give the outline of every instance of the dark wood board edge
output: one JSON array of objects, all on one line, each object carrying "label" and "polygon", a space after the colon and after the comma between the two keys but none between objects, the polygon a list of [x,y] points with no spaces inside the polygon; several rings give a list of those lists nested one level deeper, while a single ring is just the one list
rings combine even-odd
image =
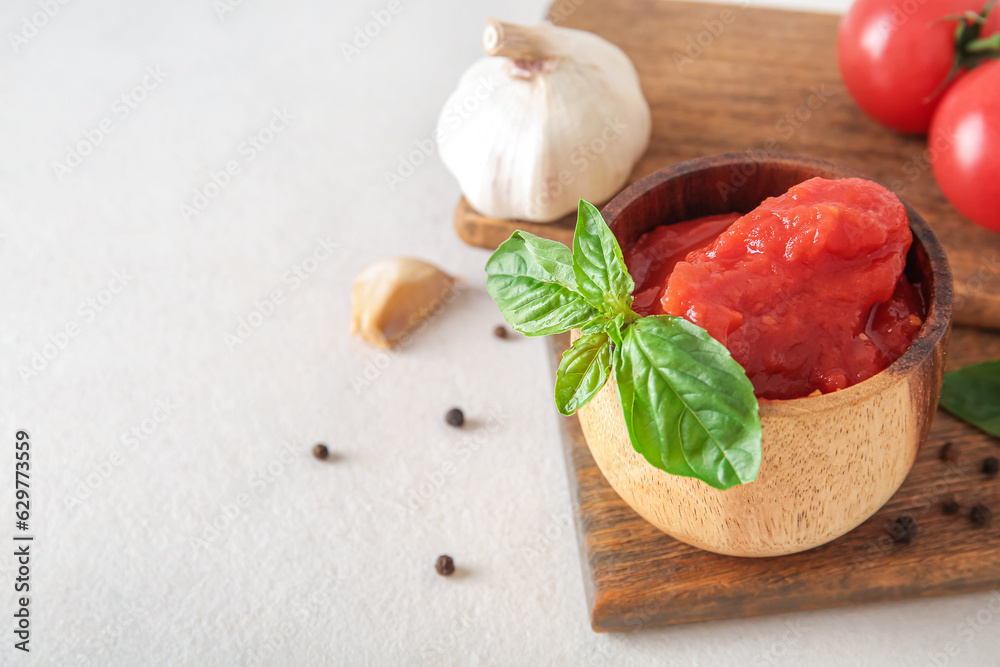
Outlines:
[{"label": "dark wood board edge", "polygon": [[534,223],[525,221],[503,220],[486,216],[473,209],[465,199],[461,198],[457,204],[454,213],[454,227],[459,238],[468,245],[493,251],[513,233],[519,230],[528,232],[540,237],[560,242],[571,247],[575,226],[576,214],[566,216],[552,223]]}]

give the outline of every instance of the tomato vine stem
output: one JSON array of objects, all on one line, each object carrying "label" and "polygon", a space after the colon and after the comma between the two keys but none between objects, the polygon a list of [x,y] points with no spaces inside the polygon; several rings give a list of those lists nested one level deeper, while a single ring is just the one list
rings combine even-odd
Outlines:
[{"label": "tomato vine stem", "polygon": [[981,36],[982,28],[998,0],[989,0],[980,13],[970,12],[942,17],[939,21],[957,21],[954,40],[955,46],[955,54],[952,66],[947,76],[937,88],[925,99],[925,103],[929,103],[942,93],[955,79],[961,72],[973,69],[984,62],[1000,57],[1000,33],[985,38]]}]

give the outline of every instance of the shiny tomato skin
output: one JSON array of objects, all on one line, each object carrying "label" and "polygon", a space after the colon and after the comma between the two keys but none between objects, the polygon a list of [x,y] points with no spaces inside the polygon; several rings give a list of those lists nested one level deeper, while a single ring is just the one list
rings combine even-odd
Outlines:
[{"label": "shiny tomato skin", "polygon": [[1000,232],[1000,61],[990,61],[969,72],[951,88],[935,114],[929,136],[929,151],[935,177],[948,200],[965,216],[985,228]]},{"label": "shiny tomato skin", "polygon": [[[889,128],[906,133],[923,134],[927,132],[935,110],[945,93],[928,100],[947,77],[953,62],[956,21],[940,21],[942,17],[983,10],[984,0],[872,0],[856,0],[842,20],[838,35],[838,58],[841,74],[852,97],[869,116]],[[1000,22],[996,14],[991,14],[981,36],[995,32]]]}]

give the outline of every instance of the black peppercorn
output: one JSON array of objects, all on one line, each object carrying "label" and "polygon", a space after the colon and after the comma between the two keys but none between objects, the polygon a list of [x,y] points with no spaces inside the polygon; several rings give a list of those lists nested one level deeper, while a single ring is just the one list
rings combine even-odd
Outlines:
[{"label": "black peppercorn", "polygon": [[905,515],[896,519],[889,531],[890,536],[898,543],[908,543],[912,541],[916,535],[917,529],[916,523],[912,517]]},{"label": "black peppercorn", "polygon": [[453,408],[447,412],[445,419],[448,424],[455,427],[461,427],[464,423],[464,414],[460,408]]},{"label": "black peppercorn", "polygon": [[312,450],[314,457],[318,459],[323,460],[327,459],[329,455],[329,449],[325,444],[319,443],[314,446]]},{"label": "black peppercorn", "polygon": [[990,526],[992,519],[992,513],[989,508],[982,504],[973,506],[970,512],[970,518],[975,525],[980,526]]},{"label": "black peppercorn", "polygon": [[960,508],[960,504],[953,498],[947,500],[942,503],[942,510],[945,514],[952,515],[956,514]]},{"label": "black peppercorn", "polygon": [[991,456],[984,459],[982,466],[982,472],[991,477],[996,476],[1000,471],[1000,459],[994,456]]},{"label": "black peppercorn", "polygon": [[440,555],[437,559],[435,566],[435,569],[438,574],[442,576],[451,576],[455,571],[455,565],[452,557],[448,555]]},{"label": "black peppercorn", "polygon": [[505,339],[508,338],[508,332],[507,328],[502,325],[497,325],[493,331],[494,336],[501,339]]},{"label": "black peppercorn", "polygon": [[939,456],[942,461],[950,462],[954,463],[958,461],[959,455],[959,446],[950,441],[947,442],[941,447]]}]

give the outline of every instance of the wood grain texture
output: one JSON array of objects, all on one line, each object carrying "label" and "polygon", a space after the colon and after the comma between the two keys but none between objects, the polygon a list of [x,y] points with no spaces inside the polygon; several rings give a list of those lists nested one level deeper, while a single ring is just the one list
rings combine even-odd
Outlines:
[{"label": "wood grain texture", "polygon": [[[632,181],[663,167],[695,157],[738,151],[779,151],[818,157],[858,170],[890,187],[922,214],[936,232],[948,254],[955,277],[955,320],[960,323],[1000,328],[1000,235],[975,226],[948,204],[935,183],[927,158],[926,140],[887,131],[863,114],[847,93],[836,66],[836,33],[839,16],[659,0],[557,0],[549,14],[556,24],[595,32],[622,48],[634,62],[653,115],[653,135],[649,149],[633,171]],[[455,227],[460,237],[470,244],[492,249],[519,228],[564,242],[572,235],[573,219],[533,226],[480,216],[462,200],[455,211]]]},{"label": "wood grain texture", "polygon": [[[902,487],[876,514],[849,533],[823,546],[793,555],[770,558],[740,558],[703,551],[667,536],[632,510],[608,484],[589,451],[577,417],[559,417],[581,550],[587,599],[594,630],[604,632],[921,597],[1000,588],[1000,516],[987,528],[974,527],[969,518],[969,507],[982,502],[1000,514],[1000,478],[987,478],[979,471],[985,456],[1000,456],[1000,442],[938,410],[928,437]],[[954,328],[946,357],[948,370],[978,361],[1000,358],[1000,335],[964,327]],[[887,533],[894,520],[903,514],[912,516],[918,524],[917,538],[910,544],[896,544]],[[961,454],[956,464],[939,460],[940,446],[949,441],[959,446]],[[569,341],[569,334],[552,338],[553,373]],[[958,515],[944,515],[941,501],[953,497],[962,504]]]},{"label": "wood grain texture", "polygon": [[[696,480],[674,476],[653,468],[631,446],[613,379],[577,414],[591,453],[610,484],[636,512],[667,533],[687,543],[718,553],[739,556],[779,556],[814,548],[848,532],[877,511],[901,485],[929,431],[943,379],[943,352],[951,321],[952,281],[944,252],[924,220],[912,209],[907,211],[914,239],[908,258],[907,274],[923,291],[930,308],[920,332],[906,353],[885,371],[851,388],[817,397],[790,401],[760,401],[763,459],[758,480],[722,492]],[[773,155],[759,162],[739,153],[693,159],[659,170],[628,187],[604,208],[604,217],[620,244],[627,245],[661,225],[752,208],[764,199],[784,193],[791,186],[814,177],[847,178],[858,174],[814,158]],[[729,185],[728,175],[734,170],[747,175],[739,187]]]}]

